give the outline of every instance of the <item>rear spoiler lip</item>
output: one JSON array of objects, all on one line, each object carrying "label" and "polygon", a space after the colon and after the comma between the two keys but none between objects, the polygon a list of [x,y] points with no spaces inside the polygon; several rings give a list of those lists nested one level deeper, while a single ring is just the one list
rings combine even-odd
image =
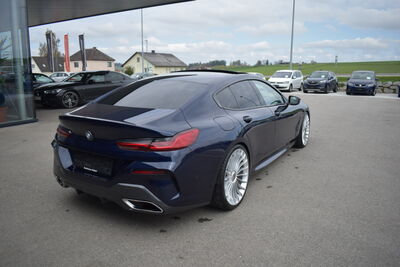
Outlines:
[{"label": "rear spoiler lip", "polygon": [[66,113],[68,114],[60,115],[59,118],[60,120],[65,119],[69,119],[67,118],[74,117],[84,119],[93,120],[102,121],[112,123],[122,124],[125,125],[138,127],[142,128],[144,128],[136,125],[136,124],[119,121],[106,119],[99,118],[86,116],[76,115],[70,114],[72,113]]},{"label": "rear spoiler lip", "polygon": [[62,120],[71,120],[72,118],[76,118],[84,120],[90,120],[103,122],[108,123],[117,124],[132,127],[140,128],[148,131],[152,131],[166,137],[173,136],[177,133],[172,132],[163,130],[145,127],[139,126],[135,124],[120,121],[105,119],[94,117],[86,116],[74,115],[70,113],[65,113],[67,114],[60,115],[59,118],[61,124],[62,124]]}]

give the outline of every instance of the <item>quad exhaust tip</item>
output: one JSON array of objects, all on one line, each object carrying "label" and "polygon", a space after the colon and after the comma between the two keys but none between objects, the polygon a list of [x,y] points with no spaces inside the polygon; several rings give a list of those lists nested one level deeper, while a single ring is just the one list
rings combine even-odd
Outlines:
[{"label": "quad exhaust tip", "polygon": [[163,213],[163,209],[157,205],[151,202],[147,201],[130,199],[122,199],[122,200],[130,209],[143,212],[154,213],[159,213],[157,214]]}]

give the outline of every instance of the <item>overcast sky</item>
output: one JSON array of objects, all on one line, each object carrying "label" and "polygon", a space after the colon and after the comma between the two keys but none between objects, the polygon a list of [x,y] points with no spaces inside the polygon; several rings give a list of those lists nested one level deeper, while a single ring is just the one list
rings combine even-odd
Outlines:
[{"label": "overcast sky", "polygon": [[[228,62],[239,59],[253,64],[259,59],[272,61],[289,59],[292,0],[249,0],[245,1],[231,0],[199,0],[192,2],[188,2],[144,9],[144,35],[148,42],[148,49],[166,53],[172,53],[186,63],[201,62],[218,59],[224,59]],[[294,51],[294,62],[304,61],[333,62],[336,54],[341,62],[358,61],[400,60],[400,0],[321,0],[317,1],[305,0],[296,0]],[[45,42],[45,29],[52,29],[61,40],[64,34],[68,33],[70,38],[70,55],[79,49],[78,35],[85,33],[86,48],[96,47],[122,63],[136,51],[141,51],[140,26],[140,10],[125,12],[45,25],[30,28],[31,47],[32,55],[38,55],[39,42]],[[64,49],[62,44],[60,49],[63,54]]]}]

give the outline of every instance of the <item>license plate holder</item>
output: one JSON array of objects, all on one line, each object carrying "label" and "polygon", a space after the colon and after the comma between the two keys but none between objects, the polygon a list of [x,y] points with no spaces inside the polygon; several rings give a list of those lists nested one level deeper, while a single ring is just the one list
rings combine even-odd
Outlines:
[{"label": "license plate holder", "polygon": [[108,177],[112,175],[113,168],[114,162],[113,160],[108,158],[80,152],[72,152],[73,159],[73,163],[75,168],[83,172],[88,173],[95,175],[102,176],[106,176]]}]

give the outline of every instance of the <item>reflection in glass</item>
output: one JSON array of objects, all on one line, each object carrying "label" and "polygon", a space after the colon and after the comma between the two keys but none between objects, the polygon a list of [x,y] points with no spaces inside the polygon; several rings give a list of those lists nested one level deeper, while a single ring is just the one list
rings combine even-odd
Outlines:
[{"label": "reflection in glass", "polygon": [[2,0],[0,12],[0,126],[12,123],[30,121],[34,118],[34,114],[31,73],[29,62],[30,56],[28,46],[28,31],[26,19],[26,5],[25,0]]}]

